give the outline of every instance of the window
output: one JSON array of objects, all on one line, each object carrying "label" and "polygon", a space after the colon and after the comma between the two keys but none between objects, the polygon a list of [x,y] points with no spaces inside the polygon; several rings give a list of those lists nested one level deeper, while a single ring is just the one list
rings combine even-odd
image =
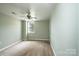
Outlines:
[{"label": "window", "polygon": [[28,33],[34,33],[34,26],[33,22],[28,22],[28,26],[27,24],[28,28]]}]

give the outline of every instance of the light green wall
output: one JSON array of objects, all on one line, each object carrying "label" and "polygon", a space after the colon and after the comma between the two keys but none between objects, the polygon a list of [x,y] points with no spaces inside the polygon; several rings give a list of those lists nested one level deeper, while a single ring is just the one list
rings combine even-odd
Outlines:
[{"label": "light green wall", "polygon": [[21,20],[21,39],[24,40],[22,41],[27,40],[27,35],[26,31],[27,31],[26,27],[27,25],[25,20]]},{"label": "light green wall", "polygon": [[72,55],[77,55],[77,31],[76,33],[77,27],[76,25],[77,23],[76,19],[77,20],[76,14],[77,16],[76,9],[76,4],[67,4],[63,3],[65,4],[58,4],[55,11],[53,11],[55,12],[51,14],[54,16],[51,17],[50,26],[50,35],[51,43],[53,44],[51,44],[57,56],[58,54],[58,56],[60,55],[64,56],[63,55],[67,56],[71,55],[74,56]]},{"label": "light green wall", "polygon": [[76,14],[77,18],[77,22],[78,24],[77,23],[78,27],[78,28],[77,32],[78,30],[77,34],[78,33],[77,37],[78,35],[78,40],[77,44],[78,42],[77,47],[78,48],[77,51],[78,57],[79,55],[79,2],[77,5],[77,16]]},{"label": "light green wall", "polygon": [[10,16],[0,13],[0,48],[3,48],[21,39],[21,28],[20,25],[21,27],[20,21],[15,18],[11,16]]},{"label": "light green wall", "polygon": [[34,40],[43,39],[49,39],[49,21],[47,20],[43,21],[36,21],[34,24],[34,33],[28,34],[28,36],[29,40],[33,40],[34,38]]}]

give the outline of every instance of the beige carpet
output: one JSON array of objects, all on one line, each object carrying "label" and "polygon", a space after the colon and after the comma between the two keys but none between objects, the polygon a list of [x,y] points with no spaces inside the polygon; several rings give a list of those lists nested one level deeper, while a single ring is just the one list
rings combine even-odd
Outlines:
[{"label": "beige carpet", "polygon": [[49,43],[40,41],[24,41],[20,43],[14,46],[13,46],[6,50],[2,52],[2,55],[5,56],[53,56],[54,55]]}]

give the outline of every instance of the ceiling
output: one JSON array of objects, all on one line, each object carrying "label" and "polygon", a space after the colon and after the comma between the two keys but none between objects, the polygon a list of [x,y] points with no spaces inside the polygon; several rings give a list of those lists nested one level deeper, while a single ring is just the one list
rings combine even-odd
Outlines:
[{"label": "ceiling", "polygon": [[[24,15],[25,15],[28,8],[30,8],[32,13],[33,18],[34,17],[37,17],[37,20],[48,20],[50,17],[52,11],[53,13],[53,10],[56,4],[54,3],[0,3],[0,13],[2,13],[12,16],[16,17],[20,19],[23,19],[25,17],[20,17]],[[12,14],[12,12],[15,12],[15,14]]]}]

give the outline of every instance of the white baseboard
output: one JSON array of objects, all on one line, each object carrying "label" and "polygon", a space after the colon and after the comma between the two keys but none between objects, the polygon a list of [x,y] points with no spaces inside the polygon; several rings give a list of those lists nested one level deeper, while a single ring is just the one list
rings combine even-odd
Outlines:
[{"label": "white baseboard", "polygon": [[50,43],[50,44],[54,54],[55,57],[56,55],[55,51],[51,42]]},{"label": "white baseboard", "polygon": [[0,52],[1,52],[7,49],[12,46],[17,44],[18,43],[22,41],[20,40],[17,41],[1,49],[0,48]]}]

